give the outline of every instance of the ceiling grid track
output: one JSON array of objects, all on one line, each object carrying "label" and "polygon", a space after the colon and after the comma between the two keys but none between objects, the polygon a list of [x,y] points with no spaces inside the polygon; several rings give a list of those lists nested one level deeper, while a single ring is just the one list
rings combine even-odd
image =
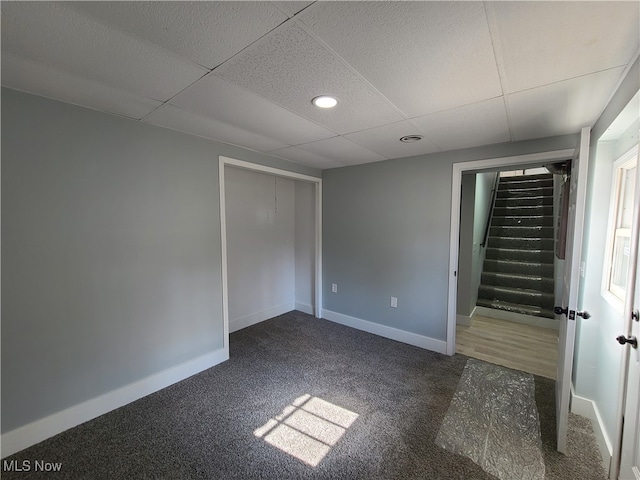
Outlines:
[{"label": "ceiling grid track", "polygon": [[514,140],[512,124],[511,111],[508,99],[508,83],[506,74],[496,18],[495,17],[495,13],[493,9],[493,5],[487,2],[483,2],[483,4],[494,54],[494,58],[496,63],[496,67],[498,71],[504,104],[508,127],[510,140],[512,143]]}]

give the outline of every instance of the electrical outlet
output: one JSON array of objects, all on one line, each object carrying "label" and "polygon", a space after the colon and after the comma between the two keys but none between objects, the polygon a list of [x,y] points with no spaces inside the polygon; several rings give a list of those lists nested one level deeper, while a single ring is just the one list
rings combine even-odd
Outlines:
[{"label": "electrical outlet", "polygon": [[393,308],[397,308],[397,297],[393,297],[392,295],[390,305]]},{"label": "electrical outlet", "polygon": [[332,293],[337,293],[338,289],[337,285],[336,283],[332,283],[331,285],[331,289]]}]

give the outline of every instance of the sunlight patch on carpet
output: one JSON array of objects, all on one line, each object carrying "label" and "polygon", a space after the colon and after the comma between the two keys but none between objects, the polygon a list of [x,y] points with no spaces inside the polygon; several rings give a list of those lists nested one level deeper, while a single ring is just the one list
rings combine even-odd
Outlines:
[{"label": "sunlight patch on carpet", "polygon": [[317,466],[344,434],[354,421],[358,418],[358,414],[319,398],[306,394],[293,401],[291,405],[284,408],[282,413],[274,418],[269,420],[262,426],[254,431],[254,435],[262,439],[266,442],[311,466]]},{"label": "sunlight patch on carpet", "polygon": [[436,445],[455,453],[466,456],[487,472],[503,480],[544,480],[545,470],[538,412],[535,403],[535,383],[532,375],[469,358],[462,374],[458,387],[436,438]]}]

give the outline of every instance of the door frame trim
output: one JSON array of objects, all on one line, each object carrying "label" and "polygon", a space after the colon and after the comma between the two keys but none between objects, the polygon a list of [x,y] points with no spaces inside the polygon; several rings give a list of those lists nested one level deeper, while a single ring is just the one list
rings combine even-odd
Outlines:
[{"label": "door frame trim", "polygon": [[450,256],[449,260],[447,338],[446,354],[451,355],[455,354],[456,307],[457,301],[457,287],[458,279],[457,275],[459,256],[460,214],[462,173],[470,171],[479,171],[546,162],[564,161],[575,157],[578,148],[557,150],[538,153],[471,161],[452,163],[452,181],[450,239]]},{"label": "door frame trim", "polygon": [[315,266],[314,279],[315,283],[314,314],[316,318],[322,318],[322,178],[298,173],[223,156],[219,156],[220,227],[221,241],[222,304],[223,314],[223,346],[228,359],[229,355],[229,333],[228,284],[227,251],[226,220],[225,166],[229,166],[295,180],[302,181],[313,184],[315,188]]}]

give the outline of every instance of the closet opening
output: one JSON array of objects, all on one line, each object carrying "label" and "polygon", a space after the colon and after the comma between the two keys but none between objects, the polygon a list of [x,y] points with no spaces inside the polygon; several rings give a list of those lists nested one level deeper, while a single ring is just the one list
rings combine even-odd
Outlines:
[{"label": "closet opening", "polygon": [[321,218],[321,178],[314,177],[220,156],[219,174],[222,263],[223,313],[225,348],[228,354],[229,334],[255,324],[293,310],[299,310],[321,319]]}]

